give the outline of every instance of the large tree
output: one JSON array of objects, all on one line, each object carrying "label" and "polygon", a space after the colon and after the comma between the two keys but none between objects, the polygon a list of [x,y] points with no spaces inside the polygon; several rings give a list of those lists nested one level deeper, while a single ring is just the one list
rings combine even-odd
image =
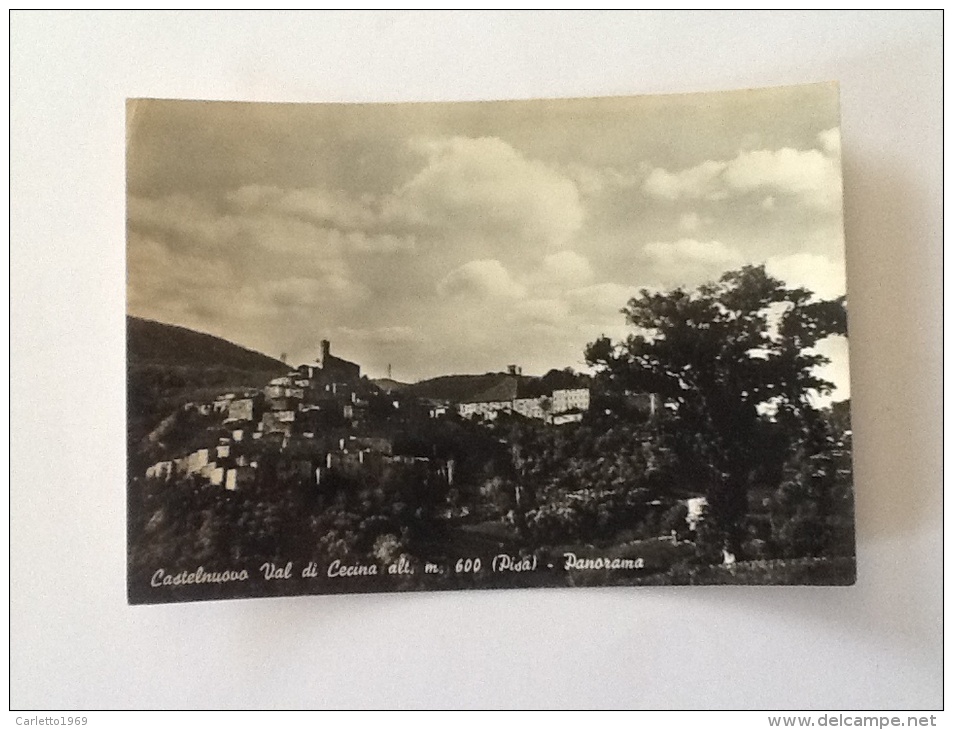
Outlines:
[{"label": "large tree", "polygon": [[764,435],[765,413],[771,413],[784,437],[771,443],[773,461],[780,462],[797,446],[816,395],[829,394],[834,385],[817,375],[816,367],[829,361],[811,349],[827,336],[847,333],[844,299],[820,300],[805,288],[790,288],[767,274],[763,266],[748,266],[692,290],[679,288],[661,293],[643,290],[622,310],[636,331],[620,344],[603,337],[587,346],[586,359],[597,368],[599,381],[610,391],[655,393],[663,405],[658,422],[664,445],[675,453],[682,474],[708,495],[710,532],[726,552],[740,557],[750,484],[765,469]]}]

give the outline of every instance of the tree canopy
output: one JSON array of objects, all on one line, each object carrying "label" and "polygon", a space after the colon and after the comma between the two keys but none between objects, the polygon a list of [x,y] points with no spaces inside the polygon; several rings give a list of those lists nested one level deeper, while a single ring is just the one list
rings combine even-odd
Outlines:
[{"label": "tree canopy", "polygon": [[636,331],[620,344],[603,337],[587,346],[586,361],[597,369],[597,378],[608,391],[655,393],[663,404],[659,427],[664,431],[660,443],[677,453],[683,476],[708,496],[712,524],[728,552],[739,553],[749,485],[764,460],[763,415],[772,411],[787,438],[776,448],[791,449],[814,412],[812,394],[829,395],[834,385],[819,376],[816,367],[830,361],[811,349],[827,336],[846,334],[845,298],[824,301],[805,288],[791,288],[766,273],[764,266],[748,266],[691,290],[679,288],[666,292],[641,291],[622,311]]}]

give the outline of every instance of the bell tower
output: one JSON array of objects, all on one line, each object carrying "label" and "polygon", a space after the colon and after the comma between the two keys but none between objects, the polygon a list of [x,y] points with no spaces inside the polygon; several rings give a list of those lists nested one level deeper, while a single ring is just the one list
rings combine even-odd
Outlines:
[{"label": "bell tower", "polygon": [[326,364],[330,354],[330,342],[324,338],[320,343],[320,352],[317,359],[317,364],[323,368]]}]

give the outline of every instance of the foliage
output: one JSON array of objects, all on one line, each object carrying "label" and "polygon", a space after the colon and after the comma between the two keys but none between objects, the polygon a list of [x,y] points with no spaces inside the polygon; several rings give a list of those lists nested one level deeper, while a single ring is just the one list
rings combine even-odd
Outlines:
[{"label": "foliage", "polygon": [[552,428],[533,422],[513,421],[501,433],[509,449],[508,469],[486,481],[483,491],[487,509],[495,508],[512,515],[513,521],[527,542],[533,545],[549,545],[571,542],[608,542],[620,531],[638,529],[640,535],[657,535],[658,524],[657,509],[648,505],[652,491],[663,495],[666,486],[648,464],[646,446],[647,433],[637,424],[620,422],[593,427],[585,424]]},{"label": "foliage", "polygon": [[[792,448],[803,420],[813,411],[810,393],[829,393],[833,385],[818,376],[815,367],[828,361],[810,349],[827,336],[847,333],[844,300],[814,300],[811,292],[802,288],[789,288],[767,274],[763,266],[748,266],[690,291],[681,288],[661,293],[644,290],[629,302],[623,313],[636,332],[618,345],[603,337],[588,346],[586,360],[598,369],[597,382],[607,391],[619,394],[636,391],[656,393],[665,404],[658,425],[657,445],[677,453],[681,478],[709,497],[708,539],[726,551],[740,556],[748,507],[748,491],[769,447],[785,452]],[[782,442],[766,442],[765,420],[759,411],[767,403],[773,404],[785,436]]]},{"label": "foliage", "polygon": [[772,546],[778,557],[812,557],[850,555],[854,552],[852,483],[850,479],[849,456],[847,437],[836,433],[837,422],[814,416],[807,424],[804,435],[785,467],[783,480],[770,502],[770,518],[772,530]]}]

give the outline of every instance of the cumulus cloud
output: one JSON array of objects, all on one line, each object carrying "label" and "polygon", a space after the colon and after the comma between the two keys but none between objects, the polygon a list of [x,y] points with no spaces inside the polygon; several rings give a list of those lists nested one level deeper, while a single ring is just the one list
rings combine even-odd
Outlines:
[{"label": "cumulus cloud", "polygon": [[839,126],[820,132],[818,138],[822,148],[827,155],[839,158],[841,153],[841,138]]},{"label": "cumulus cloud", "polygon": [[444,297],[484,299],[515,299],[523,297],[526,292],[525,287],[517,283],[501,262],[495,259],[471,261],[453,270],[437,284],[437,293]]},{"label": "cumulus cloud", "polygon": [[799,197],[808,205],[821,208],[830,208],[840,203],[841,189],[841,176],[838,162],[818,150],[801,151],[789,148],[774,151],[760,150],[741,154],[730,163],[724,173],[724,181],[731,188],[744,192],[763,190]]},{"label": "cumulus cloud", "polygon": [[690,286],[719,278],[721,274],[727,270],[737,268],[745,263],[745,259],[739,251],[718,241],[701,241],[686,238],[671,242],[655,242],[644,245],[643,256],[653,277],[661,284]]},{"label": "cumulus cloud", "polygon": [[194,328],[273,354],[289,349],[289,341],[335,317],[345,316],[368,297],[368,289],[354,277],[344,254],[346,247],[368,247],[365,241],[348,241],[346,234],[334,229],[325,229],[294,215],[252,208],[240,212],[221,199],[214,201],[179,194],[153,198],[129,196],[127,203],[127,236],[128,308],[131,313]]},{"label": "cumulus cloud", "polygon": [[415,250],[417,241],[410,229],[414,223],[401,216],[396,208],[377,197],[369,195],[355,196],[322,188],[307,188],[283,190],[273,186],[249,185],[228,192],[224,197],[230,211],[237,215],[265,217],[272,219],[283,218],[311,225],[343,251],[359,253],[377,253],[384,254]]},{"label": "cumulus cloud", "polygon": [[561,287],[578,286],[590,282],[593,278],[593,271],[589,261],[586,257],[574,251],[568,250],[546,255],[539,270],[533,274],[533,278],[537,286],[546,287]]},{"label": "cumulus cloud", "polygon": [[816,296],[825,299],[835,298],[846,293],[846,280],[843,262],[836,262],[826,256],[807,253],[797,253],[790,255],[770,258],[766,263],[766,269],[769,274],[783,281],[790,287],[802,287],[814,292]]},{"label": "cumulus cloud", "polygon": [[[180,195],[174,195],[155,199],[130,196],[127,203],[127,220],[129,227],[152,235],[163,240],[174,249],[213,256],[226,256],[233,260],[253,260],[258,262],[267,257],[291,257],[310,258],[325,261],[338,258],[352,242],[345,233],[333,228],[323,228],[311,222],[272,211],[223,212],[213,202],[199,200]],[[357,244],[368,245],[361,240]]]},{"label": "cumulus cloud", "polygon": [[841,203],[840,138],[838,127],[818,134],[819,149],[800,150],[787,147],[775,150],[756,150],[741,152],[733,160],[707,160],[695,166],[674,172],[661,168],[652,169],[642,186],[643,193],[651,197],[668,200],[687,199],[720,200],[733,195],[760,192],[767,195],[762,201],[785,195],[812,207],[822,209],[836,209]]},{"label": "cumulus cloud", "polygon": [[211,312],[236,311],[240,307],[261,313],[275,312],[288,307],[306,308],[332,302],[345,305],[363,299],[368,294],[362,285],[351,280],[347,269],[342,263],[331,260],[313,260],[299,264],[276,257],[256,268],[256,277],[246,277],[246,265],[227,256],[215,256],[200,250],[180,251],[163,239],[132,229],[129,233],[128,260],[128,289],[130,305],[167,307],[177,300],[185,307]]},{"label": "cumulus cloud", "polygon": [[[452,138],[411,142],[424,153],[423,165],[407,172],[391,191],[357,195],[323,187],[280,188],[274,185],[250,184],[200,195],[180,193],[156,197],[128,196],[129,311],[211,332],[273,354],[283,351],[302,357],[320,334],[331,335],[369,357],[378,349],[391,353],[402,344],[427,348],[416,327],[386,324],[387,313],[367,304],[375,287],[410,290],[424,281],[439,281],[427,320],[444,319],[450,341],[460,332],[455,328],[475,317],[468,330],[473,345],[494,346],[500,338],[491,330],[479,337],[476,328],[486,326],[486,319],[499,322],[516,338],[532,329],[534,346],[544,351],[549,338],[559,338],[569,307],[560,297],[566,287],[590,283],[594,274],[586,257],[563,248],[583,223],[583,209],[575,181],[551,167],[526,157],[501,140]],[[400,282],[392,282],[389,260],[399,254],[413,254],[420,264]],[[498,258],[515,251],[540,264],[515,278]]]},{"label": "cumulus cloud", "polygon": [[[554,248],[562,247],[583,225],[584,209],[575,177],[524,155],[499,138],[448,137],[444,138],[415,138],[407,142],[410,148],[424,155],[425,163],[388,193],[356,195],[321,187],[287,189],[264,185],[246,185],[223,196],[228,214],[283,217],[344,234],[343,243],[362,253],[387,253],[415,250],[417,242],[416,235],[427,233],[449,243],[475,236],[503,243],[513,239]],[[610,180],[619,183],[625,178],[616,170],[574,171],[590,180]]]},{"label": "cumulus cloud", "polygon": [[564,166],[565,174],[575,182],[581,194],[587,197],[596,197],[609,190],[630,188],[639,184],[641,177],[610,166],[597,167],[578,163],[570,163]]},{"label": "cumulus cloud", "polygon": [[387,205],[392,214],[424,222],[431,227],[514,237],[554,247],[563,246],[583,225],[584,211],[576,184],[570,179],[543,163],[529,158],[499,138],[477,138],[454,137],[416,140],[416,145],[427,155],[428,163],[411,180],[397,189]]},{"label": "cumulus cloud", "polygon": [[[456,356],[465,356],[487,368],[499,368],[513,357],[501,353],[521,353],[520,363],[532,370],[534,363],[549,362],[549,367],[570,365],[581,368],[583,346],[603,333],[618,338],[628,333],[621,310],[634,292],[632,288],[606,282],[591,283],[593,272],[586,257],[567,251],[547,256],[539,270],[514,275],[500,261],[493,259],[472,261],[452,271],[437,284],[437,291],[444,303],[439,326],[445,334],[436,339],[450,338],[454,343]],[[541,269],[549,269],[549,277],[540,274]]]},{"label": "cumulus cloud", "polygon": [[721,177],[729,163],[709,160],[694,167],[673,173],[661,168],[656,168],[651,171],[642,186],[643,191],[653,197],[674,200],[681,198],[719,199],[725,197],[726,193]]},{"label": "cumulus cloud", "polygon": [[510,322],[521,322],[526,324],[571,325],[586,323],[598,323],[621,319],[620,311],[634,291],[630,288],[611,283],[592,284],[593,272],[586,258],[573,252],[565,251],[545,257],[542,267],[521,277],[514,276],[500,261],[494,259],[472,261],[452,271],[437,284],[437,293],[444,298],[470,299],[480,304],[480,317],[499,307],[497,314]]},{"label": "cumulus cloud", "polygon": [[232,209],[242,212],[265,211],[272,215],[287,214],[318,225],[348,230],[361,230],[374,227],[380,223],[381,214],[374,210],[374,198],[357,199],[342,192],[315,187],[309,188],[283,189],[274,186],[248,185],[226,193],[225,199]]}]

